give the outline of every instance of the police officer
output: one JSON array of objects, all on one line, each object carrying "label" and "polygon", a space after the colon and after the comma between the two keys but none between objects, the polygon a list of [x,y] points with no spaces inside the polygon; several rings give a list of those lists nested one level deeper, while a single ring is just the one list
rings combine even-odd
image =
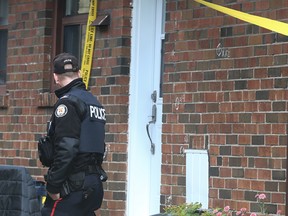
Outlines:
[{"label": "police officer", "polygon": [[102,181],[106,180],[105,173],[101,166],[105,147],[104,141],[105,133],[105,123],[106,121],[105,110],[96,97],[86,90],[85,85],[80,77],[80,69],[76,57],[68,53],[61,53],[55,57],[53,61],[54,67],[54,79],[56,83],[60,88],[55,91],[56,96],[59,98],[54,107],[54,111],[52,115],[47,134],[53,146],[53,161],[49,167],[45,180],[46,180],[47,197],[41,212],[43,216],[49,215],[60,216],[90,216],[95,215],[94,211],[100,208],[103,198],[103,190]]}]

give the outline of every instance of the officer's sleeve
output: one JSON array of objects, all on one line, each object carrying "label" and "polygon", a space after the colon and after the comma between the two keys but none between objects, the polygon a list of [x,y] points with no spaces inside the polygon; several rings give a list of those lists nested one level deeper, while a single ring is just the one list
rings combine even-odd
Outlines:
[{"label": "officer's sleeve", "polygon": [[48,171],[47,178],[47,191],[51,193],[59,193],[62,185],[66,179],[70,172],[72,167],[72,162],[79,150],[80,139],[81,125],[81,120],[74,103],[70,103],[72,102],[67,99],[61,99],[56,103],[55,114],[55,131],[54,138],[55,154],[54,161],[51,167]]}]

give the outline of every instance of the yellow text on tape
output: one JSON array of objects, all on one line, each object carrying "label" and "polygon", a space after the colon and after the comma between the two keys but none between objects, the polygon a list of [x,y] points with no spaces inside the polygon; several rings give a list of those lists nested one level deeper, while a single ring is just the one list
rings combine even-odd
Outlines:
[{"label": "yellow text on tape", "polygon": [[86,30],[85,41],[83,53],[81,68],[81,76],[86,86],[87,89],[88,87],[88,86],[90,75],[92,64],[94,47],[96,28],[95,26],[91,26],[92,22],[96,19],[97,13],[97,0],[91,0],[90,3],[89,13]]},{"label": "yellow text on tape", "polygon": [[239,19],[246,22],[256,25],[275,32],[288,36],[288,24],[286,23],[270,19],[242,12],[232,9],[227,8],[219,5],[207,2],[203,0],[193,0],[208,7],[216,10],[223,13]]}]

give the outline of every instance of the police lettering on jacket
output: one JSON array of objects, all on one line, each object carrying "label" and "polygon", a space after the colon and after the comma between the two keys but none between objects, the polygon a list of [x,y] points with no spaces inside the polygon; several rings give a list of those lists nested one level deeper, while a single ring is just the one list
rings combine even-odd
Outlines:
[{"label": "police lettering on jacket", "polygon": [[82,153],[93,152],[97,153],[104,154],[105,148],[104,144],[105,142],[105,131],[106,115],[104,107],[101,104],[92,94],[85,89],[81,89],[73,88],[67,95],[70,99],[70,100],[75,102],[80,111],[82,120],[81,125],[80,141],[79,152]]},{"label": "police lettering on jacket", "polygon": [[89,105],[89,112],[90,120],[95,120],[106,121],[105,109],[103,107],[99,107],[94,105]]}]

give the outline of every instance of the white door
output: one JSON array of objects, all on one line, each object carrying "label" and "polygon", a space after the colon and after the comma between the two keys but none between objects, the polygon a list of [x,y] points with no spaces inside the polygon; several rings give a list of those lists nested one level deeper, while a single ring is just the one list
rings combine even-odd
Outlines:
[{"label": "white door", "polygon": [[128,180],[126,216],[146,216],[155,214],[160,212],[160,193],[161,171],[161,142],[162,120],[162,98],[160,94],[161,78],[161,45],[164,38],[162,20],[164,0],[135,0],[133,3],[132,26],[132,42],[131,65],[130,72],[131,76],[130,85],[129,112],[129,127],[128,131],[129,135],[128,146]]}]

